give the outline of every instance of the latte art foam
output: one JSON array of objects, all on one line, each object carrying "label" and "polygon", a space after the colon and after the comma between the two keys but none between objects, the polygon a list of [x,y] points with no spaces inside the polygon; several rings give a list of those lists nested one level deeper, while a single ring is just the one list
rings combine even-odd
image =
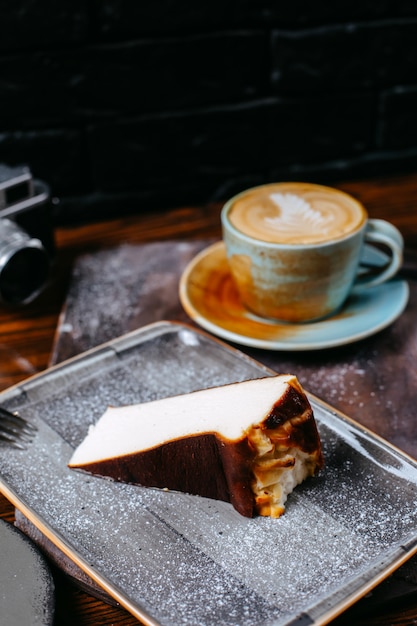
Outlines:
[{"label": "latte art foam", "polygon": [[320,243],[343,237],[355,231],[362,226],[366,218],[365,210],[360,203],[346,194],[337,190],[317,185],[298,183],[281,183],[283,184],[267,185],[253,189],[239,196],[234,202],[229,214],[230,221],[237,230],[256,239],[273,243],[300,244]]}]

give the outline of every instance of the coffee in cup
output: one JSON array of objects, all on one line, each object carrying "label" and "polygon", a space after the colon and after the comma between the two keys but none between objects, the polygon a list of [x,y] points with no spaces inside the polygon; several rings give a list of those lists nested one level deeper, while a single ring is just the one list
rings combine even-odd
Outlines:
[{"label": "coffee in cup", "polygon": [[[230,199],[222,209],[222,228],[231,274],[239,292],[242,302],[250,311],[262,317],[291,322],[303,322],[321,319],[337,311],[352,291],[357,293],[388,280],[397,272],[402,262],[403,241],[400,232],[391,224],[383,220],[369,219],[365,208],[358,200],[339,190],[316,184],[290,182],[263,185],[245,191]],[[358,270],[364,242],[383,244],[390,252],[390,262],[375,276],[362,276]]]}]

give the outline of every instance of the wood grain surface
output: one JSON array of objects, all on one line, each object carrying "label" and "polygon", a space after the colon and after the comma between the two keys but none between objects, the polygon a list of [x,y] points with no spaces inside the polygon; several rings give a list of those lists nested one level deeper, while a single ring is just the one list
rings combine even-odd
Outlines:
[{"label": "wood grain surface", "polygon": [[[99,254],[109,255],[131,245],[131,253],[137,254],[141,244],[166,242],[167,258],[172,253],[174,242],[191,241],[182,260],[176,265],[164,270],[157,266],[155,271],[171,275],[165,284],[171,299],[157,295],[158,306],[153,307],[149,299],[143,311],[134,318],[135,325],[157,320],[169,310],[171,317],[186,318],[177,301],[172,303],[175,278],[191,254],[209,240],[220,238],[219,204],[202,207],[183,207],[159,213],[145,214],[105,222],[56,229],[57,256],[50,283],[44,293],[34,302],[22,308],[0,308],[0,388],[4,389],[76,351],[101,338],[87,333],[80,343],[73,342],[68,346],[62,338],[66,323],[77,308],[77,302],[68,298],[76,292],[76,271]],[[298,375],[307,389],[392,441],[411,454],[417,457],[417,435],[414,415],[417,396],[416,366],[417,344],[417,279],[410,276],[411,299],[406,311],[394,325],[376,336],[350,346],[314,353],[278,355],[257,350],[245,350],[259,360],[279,371],[292,371]],[[417,174],[385,179],[358,181],[334,185],[352,194],[364,203],[371,216],[387,219],[399,227],[405,239],[408,257],[412,263],[417,255]],[[408,594],[403,584],[397,599],[393,590],[398,583],[398,578],[387,581],[373,604],[362,600],[332,623],[340,626],[354,623],[359,626],[396,624],[403,625],[417,623],[417,599],[413,568],[408,568],[403,578],[411,581]],[[111,606],[77,587],[54,566],[57,593],[55,624],[60,625],[138,624],[137,620],[118,607]],[[0,516],[12,523],[14,519],[14,509],[4,497],[0,495]],[[152,289],[148,288],[148,298],[156,296]],[[382,601],[390,596],[389,604]]]}]

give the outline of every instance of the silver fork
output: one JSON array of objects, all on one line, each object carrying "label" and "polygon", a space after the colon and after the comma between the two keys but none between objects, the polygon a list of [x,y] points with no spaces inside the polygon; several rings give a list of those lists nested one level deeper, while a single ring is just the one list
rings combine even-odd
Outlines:
[{"label": "silver fork", "polygon": [[15,448],[22,449],[26,449],[27,445],[32,441],[37,431],[36,426],[30,423],[16,412],[11,412],[0,406],[0,441]]}]

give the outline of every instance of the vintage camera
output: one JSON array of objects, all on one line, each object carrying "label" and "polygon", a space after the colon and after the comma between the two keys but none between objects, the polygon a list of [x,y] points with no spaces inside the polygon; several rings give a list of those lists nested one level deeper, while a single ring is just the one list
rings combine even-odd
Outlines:
[{"label": "vintage camera", "polygon": [[0,302],[16,305],[30,302],[42,291],[48,280],[54,256],[54,235],[51,217],[50,194],[48,186],[43,182],[33,179],[29,167],[23,166],[14,168],[0,163]]}]

